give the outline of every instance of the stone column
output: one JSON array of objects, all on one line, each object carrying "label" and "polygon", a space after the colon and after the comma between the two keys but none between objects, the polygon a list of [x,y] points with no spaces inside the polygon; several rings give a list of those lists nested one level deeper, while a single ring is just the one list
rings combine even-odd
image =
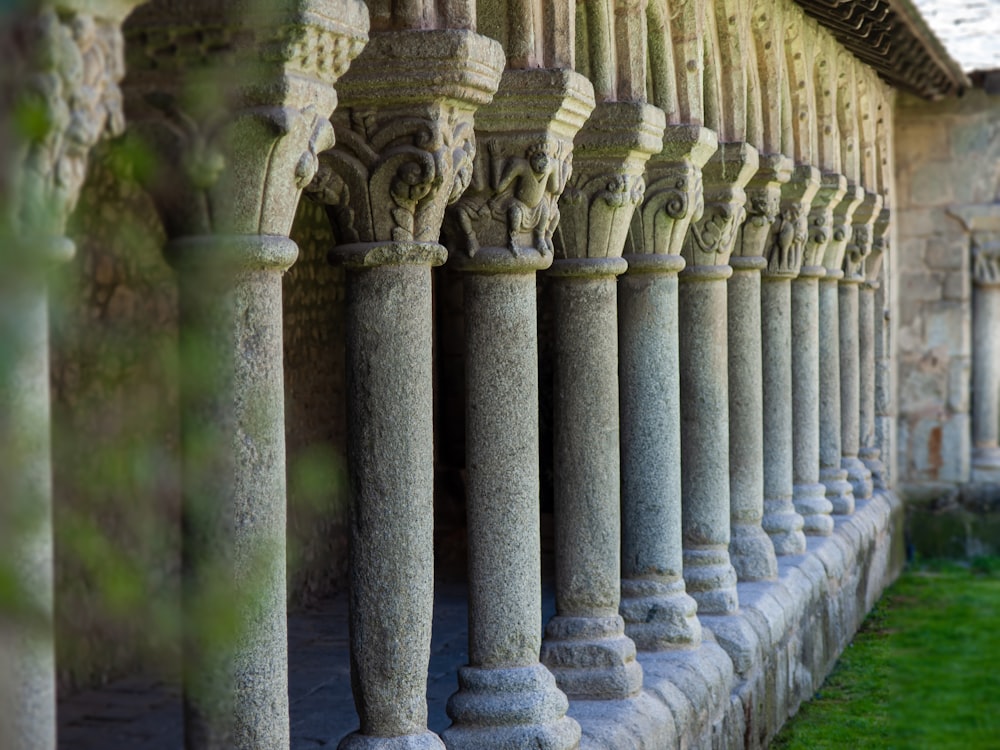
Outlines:
[{"label": "stone column", "polygon": [[766,252],[772,229],[780,210],[781,187],[791,176],[791,159],[778,155],[761,155],[759,168],[747,187],[747,218],[738,230],[733,254],[729,262],[734,274],[728,281],[728,322],[731,538],[729,548],[731,559],[740,581],[768,580],[777,577],[777,567],[774,546],[762,526],[764,507],[763,389],[762,370],[761,271],[767,268]]},{"label": "stone column", "polygon": [[679,345],[682,445],[682,513],[684,576],[687,589],[696,601],[701,614],[727,614],[737,610],[736,573],[729,558],[730,524],[729,491],[729,421],[726,281],[733,272],[727,264],[745,213],[744,187],[758,169],[758,153],[749,143],[722,144],[703,169],[705,204],[703,216],[690,224],[682,250],[687,266],[679,275]]},{"label": "stone column", "polygon": [[560,750],[578,746],[580,725],[565,716],[569,703],[550,672],[538,662],[541,643],[541,607],[539,499],[538,357],[535,273],[552,263],[552,235],[558,200],[568,174],[573,138],[594,105],[591,83],[571,70],[506,70],[493,102],[476,112],[476,131],[479,144],[470,186],[446,216],[446,234],[452,253],[449,263],[464,271],[466,347],[466,396],[467,516],[469,559],[469,665],[459,668],[459,690],[449,700],[448,712],[454,723],[442,736],[448,748],[482,749],[507,746],[539,746]]},{"label": "stone column", "polygon": [[889,210],[881,209],[873,222],[871,252],[864,261],[864,279],[859,293],[860,405],[860,441],[859,456],[872,475],[873,491],[887,490],[885,465],[881,459],[881,452],[877,438],[876,415],[878,364],[883,355],[880,339],[882,335],[881,326],[884,320],[881,307],[880,279],[885,247],[884,238],[888,230]]},{"label": "stone column", "polygon": [[678,646],[697,646],[702,639],[694,601],[686,592],[683,574],[681,511],[681,448],[678,355],[677,273],[683,269],[682,243],[690,222],[702,216],[701,169],[718,146],[714,132],[693,126],[667,126],[662,151],[647,162],[644,204],[635,211],[626,249],[627,272],[619,278],[618,293],[622,499],[622,575],[620,611],[625,621],[625,631],[641,650],[652,651]]},{"label": "stone column", "polygon": [[[317,172],[319,152],[333,144],[333,130],[327,116],[337,104],[332,85],[367,41],[368,16],[363,4],[349,0],[309,6],[283,5],[278,15],[249,13],[230,22],[239,25],[238,43],[207,4],[195,11],[177,0],[156,0],[133,13],[125,27],[130,49],[127,101],[135,132],[158,157],[146,185],[162,216],[169,239],[164,253],[178,275],[179,309],[182,488],[182,579],[185,746],[192,750],[231,748],[279,750],[289,747],[285,543],[285,462],[281,276],[298,254],[288,235],[301,191]],[[177,34],[169,46],[152,43],[193,20],[209,23],[204,35]],[[325,53],[305,52],[296,39],[322,37]],[[270,64],[258,65],[263,53]]]},{"label": "stone column", "polygon": [[793,455],[792,304],[791,289],[802,263],[807,233],[807,219],[811,203],[819,187],[820,173],[815,167],[795,166],[789,181],[782,186],[779,218],[773,223],[767,251],[768,267],[763,271],[761,295],[764,476],[764,506],[763,527],[770,537],[778,556],[802,554],[806,548],[802,517],[797,513],[793,503]]},{"label": "stone column", "polygon": [[825,175],[813,200],[808,221],[808,231],[801,270],[792,285],[792,324],[794,480],[793,500],[796,510],[803,518],[805,534],[828,535],[833,531],[832,505],[826,498],[826,487],[819,482],[820,393],[819,382],[819,306],[818,283],[825,273],[822,263],[832,233],[833,211],[846,192],[846,178],[840,175]]},{"label": "stone column", "polygon": [[[56,746],[56,672],[52,625],[53,603],[52,484],[49,373],[48,277],[52,268],[73,258],[75,245],[64,236],[67,220],[74,208],[85,178],[90,151],[106,133],[120,135],[124,125],[118,83],[124,71],[120,23],[134,3],[126,2],[94,10],[89,3],[62,0],[37,11],[6,12],[0,39],[5,58],[2,87],[6,104],[0,125],[7,136],[0,145],[0,182],[5,202],[0,217],[0,258],[4,265],[0,289],[0,524],[0,575],[7,585],[0,608],[0,747],[4,750],[54,750]],[[31,128],[24,128],[24,114],[32,114]]]},{"label": "stone column", "polygon": [[396,31],[377,34],[338,85],[341,103],[333,118],[338,145],[323,155],[322,168],[311,189],[328,205],[337,245],[331,255],[348,266],[348,439],[352,494],[351,597],[352,682],[361,728],[341,741],[340,748],[441,748],[441,741],[427,730],[426,682],[429,662],[433,600],[433,441],[431,315],[431,267],[445,261],[446,251],[437,241],[447,205],[457,200],[471,181],[475,143],[472,120],[475,110],[490,102],[498,86],[504,58],[499,43],[472,31],[452,30]]},{"label": "stone column", "polygon": [[[876,353],[875,390],[875,430],[874,445],[883,459],[880,472],[873,469],[873,484],[875,489],[887,489],[891,486],[890,465],[892,431],[894,427],[892,411],[891,374],[892,370],[889,309],[887,303],[888,296],[884,268],[879,270],[883,281],[876,290],[875,317],[875,349]],[[888,239],[890,227],[890,210],[883,207],[874,226],[873,239],[873,255],[877,254],[884,259],[888,257]]]},{"label": "stone column", "polygon": [[[826,489],[826,496],[832,506],[833,513],[843,515],[852,513],[854,509],[854,497],[851,484],[847,480],[847,471],[842,466],[840,368],[840,340],[838,286],[843,276],[842,265],[848,242],[851,237],[853,215],[865,195],[863,189],[855,184],[848,184],[845,195],[834,210],[832,234],[824,254],[825,275],[819,282],[819,325],[820,329],[819,352],[820,384],[820,478]],[[843,178],[835,175],[824,175],[824,181],[835,182]]]},{"label": "stone column", "polygon": [[621,572],[620,444],[619,439],[617,278],[628,266],[621,257],[635,207],[642,202],[644,191],[643,169],[649,157],[663,149],[664,112],[644,103],[601,102],[578,135],[574,151],[574,174],[560,201],[561,221],[556,234],[556,258],[550,271],[555,317],[555,443],[554,450],[556,537],[556,615],[547,625],[541,660],[553,671],[560,686],[570,697],[619,699],[635,695],[642,686],[642,671],[635,659],[635,643],[624,634],[624,621],[619,612]]},{"label": "stone column", "polygon": [[855,213],[852,237],[843,261],[844,277],[839,283],[841,407],[841,421],[842,465],[847,472],[854,496],[858,500],[870,499],[872,493],[872,479],[870,471],[858,457],[860,442],[860,369],[858,292],[860,284],[864,281],[863,265],[872,248],[872,227],[881,210],[882,197],[874,193],[866,193],[863,201]]},{"label": "stone column", "polygon": [[973,455],[972,460],[974,481],[997,481],[1000,477],[1000,357],[1000,336],[997,324],[1000,319],[1000,230],[991,232],[974,231],[972,238],[972,253],[974,292],[973,297]]}]

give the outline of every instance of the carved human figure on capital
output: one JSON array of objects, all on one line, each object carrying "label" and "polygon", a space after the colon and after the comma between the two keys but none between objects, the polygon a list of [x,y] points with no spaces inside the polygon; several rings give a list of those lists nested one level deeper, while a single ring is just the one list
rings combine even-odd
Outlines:
[{"label": "carved human figure on capital", "polygon": [[796,202],[786,207],[777,219],[778,225],[775,232],[775,239],[768,255],[769,265],[771,272],[794,272],[800,266],[803,251],[807,236],[807,220],[802,214],[801,205]]}]

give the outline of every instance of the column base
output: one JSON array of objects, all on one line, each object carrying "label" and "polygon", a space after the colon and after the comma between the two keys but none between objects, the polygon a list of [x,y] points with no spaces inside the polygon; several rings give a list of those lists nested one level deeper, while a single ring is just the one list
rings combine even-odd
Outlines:
[{"label": "column base", "polygon": [[768,535],[774,548],[775,554],[779,556],[796,555],[804,554],[806,550],[806,539],[803,530],[804,522],[802,517],[796,512],[791,497],[773,499],[765,498],[764,503],[764,515],[762,521],[762,528]]},{"label": "column base", "polygon": [[683,553],[684,578],[687,591],[697,604],[699,613],[706,614],[727,614],[738,610],[737,576],[729,558],[728,550],[708,549],[692,549],[684,548]]},{"label": "column base", "polygon": [[357,733],[353,733],[343,738],[338,746],[338,750],[444,750],[445,746],[440,737],[428,730],[418,734],[410,734],[393,737],[379,737]]},{"label": "column base", "polygon": [[625,632],[640,651],[659,651],[679,647],[697,647],[702,642],[701,624],[697,616],[697,605],[693,598],[687,594],[683,579],[679,578],[670,582],[659,580],[621,580],[620,612],[625,622]]},{"label": "column base", "polygon": [[817,536],[828,536],[833,533],[834,523],[831,514],[832,504],[826,497],[826,487],[818,482],[808,484],[798,484],[794,486],[793,502],[796,510],[803,518],[803,530],[805,534]]},{"label": "column base", "polygon": [[831,502],[833,515],[849,515],[854,512],[855,500],[851,483],[847,479],[847,473],[842,467],[821,467],[820,478],[826,489],[826,498]]},{"label": "column base", "polygon": [[871,498],[873,489],[872,476],[869,470],[859,458],[855,457],[843,457],[841,464],[842,468],[847,471],[847,479],[851,483],[853,492],[856,500],[866,500]]},{"label": "column base", "polygon": [[579,745],[581,730],[576,721],[566,716],[568,701],[564,693],[559,690],[551,672],[539,663],[531,666],[488,668],[466,666],[459,669],[459,691],[448,700],[447,713],[454,723],[441,734],[448,750],[491,750],[495,748],[540,748],[546,750],[571,750]]},{"label": "column base", "polygon": [[622,616],[600,617],[557,616],[548,623],[541,649],[541,662],[551,670],[560,689],[571,699],[599,699],[620,700],[636,695],[642,687],[642,668],[636,660],[636,647],[634,642],[624,634],[624,622]]},{"label": "column base", "polygon": [[777,578],[777,563],[773,544],[760,524],[735,524],[731,524],[731,537],[729,547],[730,561],[736,571],[739,581],[756,581],[771,580]]},{"label": "column base", "polygon": [[886,476],[886,468],[880,457],[880,451],[877,449],[868,449],[862,448],[859,452],[859,457],[870,472],[872,481],[873,491],[883,491],[887,489]]}]

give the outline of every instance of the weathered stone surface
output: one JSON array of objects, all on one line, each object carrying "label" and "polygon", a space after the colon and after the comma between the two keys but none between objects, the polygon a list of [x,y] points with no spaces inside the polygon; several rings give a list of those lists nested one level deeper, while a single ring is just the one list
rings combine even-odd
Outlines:
[{"label": "weathered stone surface", "polygon": [[820,172],[813,167],[794,167],[790,180],[782,186],[781,215],[774,223],[767,253],[768,267],[763,273],[761,294],[763,402],[764,406],[764,512],[762,526],[771,538],[777,555],[801,554],[805,549],[804,522],[793,506],[793,423],[792,318],[791,290],[792,280],[800,271],[807,234],[807,217],[811,202],[820,185]]}]

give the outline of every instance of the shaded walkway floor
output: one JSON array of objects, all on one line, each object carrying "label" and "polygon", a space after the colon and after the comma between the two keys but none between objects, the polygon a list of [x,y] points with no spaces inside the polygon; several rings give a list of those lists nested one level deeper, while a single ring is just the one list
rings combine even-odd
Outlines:
[{"label": "shaded walkway floor", "polygon": [[[347,605],[346,592],[324,601],[309,611],[289,616],[289,686],[292,750],[335,747],[341,738],[358,727],[350,686]],[[59,750],[107,750],[112,747],[133,750],[179,750],[183,747],[181,702],[178,689],[152,679],[120,679],[101,689],[76,694],[59,704]],[[440,732],[451,723],[445,712],[447,700],[457,687],[456,669],[467,662],[467,604],[464,584],[436,584],[433,636],[428,685],[428,718],[430,729]],[[552,593],[546,595],[545,619],[554,612]]]}]

